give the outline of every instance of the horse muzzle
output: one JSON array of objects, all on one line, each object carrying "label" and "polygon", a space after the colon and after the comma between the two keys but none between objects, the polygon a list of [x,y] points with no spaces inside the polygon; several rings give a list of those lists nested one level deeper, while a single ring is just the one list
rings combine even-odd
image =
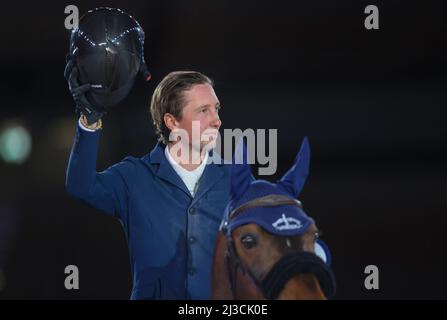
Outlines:
[{"label": "horse muzzle", "polygon": [[267,299],[276,299],[287,282],[293,277],[298,274],[305,273],[311,273],[315,275],[326,298],[330,298],[334,296],[336,287],[334,274],[330,267],[323,262],[323,260],[313,253],[307,252],[295,252],[284,256],[276,263],[263,280],[261,284],[261,288],[264,295]]}]

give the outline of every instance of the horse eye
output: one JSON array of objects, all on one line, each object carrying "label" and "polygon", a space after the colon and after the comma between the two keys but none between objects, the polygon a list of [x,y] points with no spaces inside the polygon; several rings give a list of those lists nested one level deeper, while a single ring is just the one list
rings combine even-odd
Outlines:
[{"label": "horse eye", "polygon": [[241,242],[243,246],[247,249],[250,249],[256,246],[258,241],[257,240],[255,236],[248,234],[249,235],[245,235],[241,238]]}]

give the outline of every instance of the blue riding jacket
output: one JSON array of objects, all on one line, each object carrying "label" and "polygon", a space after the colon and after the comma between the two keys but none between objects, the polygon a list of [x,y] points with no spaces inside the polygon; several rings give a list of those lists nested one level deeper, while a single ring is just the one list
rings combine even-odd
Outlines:
[{"label": "blue riding jacket", "polygon": [[211,268],[213,252],[218,229],[225,207],[229,200],[230,172],[228,165],[211,163],[206,166],[193,198],[182,180],[174,170],[164,155],[164,145],[159,144],[148,154],[140,158],[129,157],[101,172],[96,172],[96,163],[100,132],[87,132],[78,126],[67,169],[66,184],[67,192],[73,197],[108,214],[118,218],[123,228],[128,242],[133,285],[131,299],[209,299],[211,292]]}]

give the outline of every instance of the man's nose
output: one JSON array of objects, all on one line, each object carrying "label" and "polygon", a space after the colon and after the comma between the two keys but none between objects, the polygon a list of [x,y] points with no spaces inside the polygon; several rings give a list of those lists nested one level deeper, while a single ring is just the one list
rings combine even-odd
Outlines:
[{"label": "man's nose", "polygon": [[210,124],[213,128],[218,129],[219,129],[222,123],[220,119],[219,115],[217,111],[216,110],[213,114],[213,118]]}]

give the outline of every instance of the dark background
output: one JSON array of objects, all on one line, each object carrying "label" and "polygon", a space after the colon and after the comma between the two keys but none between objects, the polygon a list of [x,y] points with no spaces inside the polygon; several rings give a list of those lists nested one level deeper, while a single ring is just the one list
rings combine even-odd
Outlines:
[{"label": "dark background", "polygon": [[[445,14],[447,7],[440,1],[421,1],[411,4],[405,1],[331,1],[327,0],[299,1],[125,1],[13,2],[1,7],[0,85],[1,91],[0,127],[17,122],[30,130],[33,142],[30,158],[22,165],[0,164],[0,299],[128,299],[131,287],[126,240],[118,222],[69,198],[64,189],[65,170],[76,124],[73,103],[63,76],[69,33],[64,27],[65,5],[76,4],[81,13],[98,6],[118,7],[133,15],[146,31],[145,55],[154,79],[148,84],[138,79],[129,97],[105,118],[98,163],[99,171],[129,155],[141,156],[151,150],[156,140],[148,112],[149,100],[157,83],[171,70],[199,70],[215,80],[215,90],[222,104],[223,128],[278,128],[279,168],[272,181],[280,177],[292,163],[303,135],[309,136],[312,149],[311,173],[301,197],[307,212],[316,219],[333,254],[338,286],[337,299],[445,299],[447,261],[443,235],[447,223],[446,168],[447,153],[446,94],[447,59]],[[64,288],[64,267],[72,263],[80,268],[80,290],[70,292]],[[364,27],[364,8],[369,4],[378,5],[380,12],[380,30],[367,31]],[[366,290],[364,286],[364,267],[377,264],[380,272],[380,290]]]}]

